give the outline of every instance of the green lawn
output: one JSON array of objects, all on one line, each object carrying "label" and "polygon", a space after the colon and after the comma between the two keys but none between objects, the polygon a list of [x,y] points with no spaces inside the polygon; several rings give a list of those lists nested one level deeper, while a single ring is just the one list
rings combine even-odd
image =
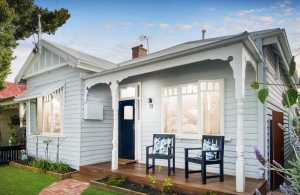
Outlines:
[{"label": "green lawn", "polygon": [[18,168],[16,168],[8,166],[0,166],[0,194],[7,195],[34,195],[39,194],[40,191],[45,187],[51,184],[56,181],[56,178],[43,174],[37,173],[33,173],[29,171]]},{"label": "green lawn", "polygon": [[[41,190],[47,186],[48,186],[58,180],[56,178],[42,173],[34,173],[24,169],[7,166],[0,166],[0,195],[38,195]],[[104,190],[97,189],[93,187],[88,187],[81,195],[119,195],[116,193],[108,192]]]},{"label": "green lawn", "polygon": [[84,195],[119,195],[116,193],[108,192],[103,190],[97,189],[93,187],[89,187],[81,194]]}]

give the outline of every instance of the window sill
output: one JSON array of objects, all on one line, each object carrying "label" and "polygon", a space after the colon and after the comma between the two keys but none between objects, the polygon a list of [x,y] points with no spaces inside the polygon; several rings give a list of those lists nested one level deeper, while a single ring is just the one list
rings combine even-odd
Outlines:
[{"label": "window sill", "polygon": [[39,134],[35,135],[31,135],[37,137],[41,137],[56,138],[62,138],[66,137],[60,134]]},{"label": "window sill", "polygon": [[198,134],[174,134],[176,135],[176,139],[189,140],[202,140],[202,136]]}]

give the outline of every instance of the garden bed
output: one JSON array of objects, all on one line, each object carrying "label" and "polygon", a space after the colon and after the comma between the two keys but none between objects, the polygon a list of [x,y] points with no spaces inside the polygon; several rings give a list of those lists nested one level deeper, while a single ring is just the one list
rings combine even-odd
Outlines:
[{"label": "garden bed", "polygon": [[[98,180],[94,180],[90,182],[93,187],[100,189],[102,189],[122,194],[133,195],[158,195],[162,193],[158,190],[153,188],[147,185],[143,185],[129,180],[125,178],[122,179],[122,181],[112,181],[112,177],[105,177]],[[185,193],[171,191],[171,192],[167,193],[166,191],[164,194],[181,195],[189,195]]]},{"label": "garden bed", "polygon": [[39,168],[31,166],[25,162],[23,161],[13,161],[9,163],[10,166],[15,167],[16,167],[31,171],[31,172],[40,173],[44,173],[50,176],[53,176],[58,179],[61,180],[68,178],[71,178],[72,174],[76,173],[78,171],[74,169],[69,169],[69,171],[62,173],[60,173],[52,171],[48,171],[44,169]]}]

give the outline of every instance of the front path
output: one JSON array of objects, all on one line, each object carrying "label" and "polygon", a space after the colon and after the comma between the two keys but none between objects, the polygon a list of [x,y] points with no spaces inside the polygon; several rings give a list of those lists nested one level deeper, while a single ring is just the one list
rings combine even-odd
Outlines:
[{"label": "front path", "polygon": [[54,183],[51,185],[45,188],[41,191],[39,195],[80,195],[89,185],[89,183],[80,181],[73,179],[67,179]]}]

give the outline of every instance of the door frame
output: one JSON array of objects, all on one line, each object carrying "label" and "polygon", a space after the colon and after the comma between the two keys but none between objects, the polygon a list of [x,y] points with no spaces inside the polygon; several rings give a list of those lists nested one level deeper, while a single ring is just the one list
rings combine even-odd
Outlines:
[{"label": "door frame", "polygon": [[[280,112],[272,110],[272,120],[270,120],[270,126],[269,143],[269,147],[270,161],[276,160],[279,164],[284,165],[284,130],[283,130],[276,124],[280,123],[284,126],[284,112]],[[272,190],[277,189],[282,182],[283,182],[283,178],[275,172],[274,171],[270,171],[270,186]],[[281,148],[278,148],[278,144],[280,145],[281,143]],[[273,159],[279,157],[281,159]],[[277,143],[272,143],[275,142]]]},{"label": "door frame", "polygon": [[[135,113],[134,120],[134,130],[135,140],[134,147],[135,145],[134,152],[134,160],[141,161],[142,159],[142,150],[141,152],[142,145],[141,141],[142,141],[141,135],[142,117],[141,111],[142,107],[142,98],[141,82],[132,82],[134,83],[120,84],[119,91],[119,102],[127,100],[134,100],[135,109],[134,112]],[[122,98],[120,92],[122,88],[126,88],[127,87],[135,87],[136,89],[136,95],[135,97],[127,98]]]}]

